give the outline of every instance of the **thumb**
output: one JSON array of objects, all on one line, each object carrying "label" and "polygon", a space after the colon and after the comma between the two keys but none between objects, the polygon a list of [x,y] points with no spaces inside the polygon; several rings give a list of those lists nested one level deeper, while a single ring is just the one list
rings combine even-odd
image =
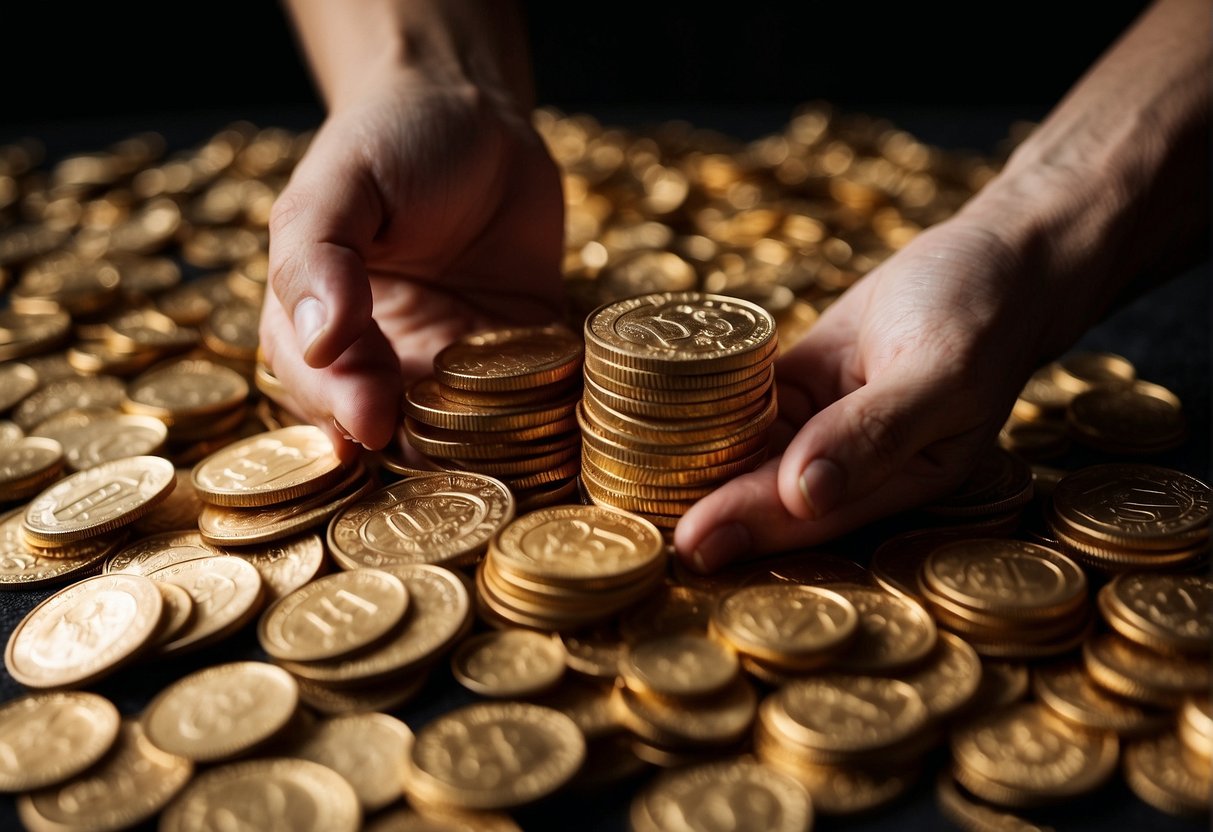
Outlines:
[{"label": "thumb", "polygon": [[293,328],[295,341],[305,362],[312,367],[327,367],[358,339],[371,323],[373,305],[364,256],[381,222],[383,212],[370,175],[347,151],[331,149],[320,135],[273,206],[270,223],[269,282]]}]

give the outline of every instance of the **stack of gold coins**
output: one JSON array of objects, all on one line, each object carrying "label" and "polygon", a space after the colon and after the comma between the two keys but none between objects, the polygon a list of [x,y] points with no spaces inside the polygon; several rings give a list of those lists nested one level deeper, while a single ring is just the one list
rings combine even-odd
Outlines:
[{"label": "stack of gold coins", "polygon": [[0,447],[0,503],[8,503],[28,498],[41,491],[48,485],[58,479],[64,469],[65,457],[63,446],[56,440],[43,437],[24,437]]},{"label": "stack of gold coins", "polygon": [[671,529],[687,509],[725,480],[755,468],[766,458],[769,429],[777,415],[772,363],[777,351],[774,320],[763,308],[744,300],[694,292],[668,292],[640,296],[602,306],[586,318],[585,394],[577,415],[582,431],[582,483],[586,493],[596,504],[637,512],[662,529]]},{"label": "stack of gold coins", "polygon": [[488,551],[475,576],[480,615],[492,625],[506,624],[545,630],[571,631],[607,620],[652,593],[664,581],[666,558],[662,536],[650,522],[625,512],[593,506],[555,506],[525,514],[504,527],[491,541]]},{"label": "stack of gold coins", "polygon": [[1210,486],[1182,472],[1141,464],[1111,464],[1088,467],[1067,475],[1057,484],[1048,520],[1051,531],[1067,553],[1084,564],[1104,572],[1118,572],[1145,569],[1171,569],[1199,562],[1208,556],[1210,544]]},{"label": "stack of gold coins", "polygon": [[919,590],[939,625],[961,636],[983,656],[994,658],[1037,658],[1062,654],[1079,646],[1090,632],[1092,620],[1088,602],[1086,575],[1078,565],[1063,555],[1038,544],[1003,539],[969,539],[946,543],[932,551],[924,563],[919,578]]},{"label": "stack of gold coins", "polygon": [[434,376],[417,382],[406,393],[403,439],[440,469],[477,473],[497,477],[508,485],[524,510],[567,501],[574,495],[580,439],[573,413],[580,392],[579,375],[584,347],[574,333],[561,326],[500,329],[463,337],[440,351],[434,358]]},{"label": "stack of gold coins", "polygon": [[955,492],[925,507],[925,513],[944,519],[948,524],[961,524],[987,534],[1010,531],[1016,528],[1024,508],[1032,499],[1034,487],[1031,468],[1017,455],[997,447],[993,447],[979,457],[975,468]]}]

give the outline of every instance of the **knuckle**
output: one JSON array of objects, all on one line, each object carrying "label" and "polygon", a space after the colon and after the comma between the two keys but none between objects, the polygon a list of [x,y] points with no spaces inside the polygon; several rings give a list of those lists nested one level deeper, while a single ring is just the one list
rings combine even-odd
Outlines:
[{"label": "knuckle", "polygon": [[269,228],[271,236],[287,234],[293,226],[297,224],[301,217],[305,216],[313,204],[311,199],[297,188],[288,187],[277,198],[274,202],[271,210]]}]

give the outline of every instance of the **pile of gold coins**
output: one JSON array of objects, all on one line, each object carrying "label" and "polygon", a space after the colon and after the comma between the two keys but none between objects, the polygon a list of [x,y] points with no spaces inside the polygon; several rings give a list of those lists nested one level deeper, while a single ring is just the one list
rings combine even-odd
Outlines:
[{"label": "pile of gold coins", "polygon": [[[0,782],[27,828],[79,832],[159,822],[160,828],[501,829],[567,824],[567,801],[628,794],[633,829],[810,829],[816,817],[843,818],[891,806],[931,777],[940,812],[967,829],[1024,828],[1117,777],[1140,799],[1172,815],[1207,817],[1213,778],[1209,645],[1213,639],[1208,486],[1177,470],[1119,463],[1063,472],[1028,466],[1078,440],[1111,454],[1170,448],[1185,435],[1179,401],[1111,354],[1074,353],[1036,374],[997,447],[980,456],[970,480],[873,545],[870,569],[828,552],[791,553],[699,577],[672,558],[661,536],[698,497],[762,460],[776,406],[770,364],[840,292],[927,226],[947,217],[995,171],[989,161],[946,154],[878,121],[811,107],[776,134],[747,144],[675,124],[641,135],[546,112],[535,122],[562,168],[568,204],[566,273],[578,316],[561,326],[476,333],[437,354],[433,377],[410,388],[400,437],[430,470],[396,448],[342,465],[320,430],[296,423],[289,392],[257,352],[269,209],[308,137],[234,124],[196,148],[166,158],[156,136],[142,136],[39,170],[34,144],[0,146],[0,404],[0,590],[41,589],[7,639],[7,674],[31,693],[0,705]],[[139,712],[122,714],[93,685],[135,685],[151,661],[174,676]],[[473,704],[444,710],[456,682]]]}]

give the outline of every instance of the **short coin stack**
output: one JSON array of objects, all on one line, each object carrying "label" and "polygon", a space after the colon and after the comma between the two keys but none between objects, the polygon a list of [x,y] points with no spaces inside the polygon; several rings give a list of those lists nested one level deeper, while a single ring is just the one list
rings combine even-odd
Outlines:
[{"label": "short coin stack", "polygon": [[121,405],[126,413],[155,417],[168,427],[168,452],[171,457],[188,451],[212,439],[229,435],[241,426],[247,414],[248,383],[244,376],[225,366],[203,359],[181,359],[151,369],[131,380],[126,389]]},{"label": "short coin stack", "polygon": [[406,392],[403,439],[441,469],[493,475],[507,484],[525,509],[562,502],[575,495],[579,439],[573,413],[580,393],[579,374],[583,351],[581,339],[562,326],[499,329],[463,337],[437,353],[434,360],[434,376],[417,382]]},{"label": "short coin stack", "polygon": [[769,313],[748,301],[696,292],[673,292],[644,295],[601,306],[586,319],[585,394],[577,414],[582,431],[582,484],[589,497],[597,504],[636,512],[662,529],[671,529],[690,506],[727,479],[757,467],[766,457],[769,430],[777,414],[772,365],[777,349],[774,322]]}]

